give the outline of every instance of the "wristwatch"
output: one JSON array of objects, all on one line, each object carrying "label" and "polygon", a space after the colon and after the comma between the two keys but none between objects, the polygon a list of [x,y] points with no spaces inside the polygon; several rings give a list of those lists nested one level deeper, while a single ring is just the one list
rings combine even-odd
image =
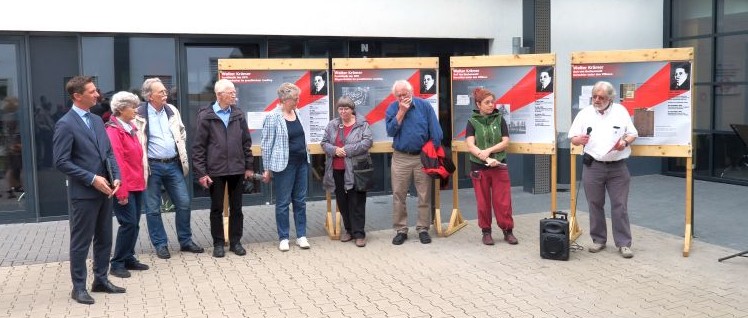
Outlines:
[{"label": "wristwatch", "polygon": [[628,141],[626,139],[622,139],[624,143],[624,147],[628,147],[629,145]]}]

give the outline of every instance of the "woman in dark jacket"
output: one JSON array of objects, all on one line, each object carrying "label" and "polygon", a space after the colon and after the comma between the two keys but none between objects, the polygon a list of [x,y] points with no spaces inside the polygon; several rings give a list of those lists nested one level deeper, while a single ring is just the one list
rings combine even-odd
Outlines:
[{"label": "woman in dark jacket", "polygon": [[336,201],[341,213],[345,230],[340,239],[343,243],[355,239],[355,243],[359,248],[366,245],[364,226],[365,226],[366,191],[357,191],[354,187],[354,177],[353,173],[354,163],[361,161],[369,161],[369,151],[373,143],[371,130],[364,117],[355,115],[355,104],[351,98],[344,96],[339,99],[336,104],[339,117],[330,121],[325,130],[324,136],[321,142],[322,147],[327,156],[326,167],[323,183],[327,191],[335,191]]}]

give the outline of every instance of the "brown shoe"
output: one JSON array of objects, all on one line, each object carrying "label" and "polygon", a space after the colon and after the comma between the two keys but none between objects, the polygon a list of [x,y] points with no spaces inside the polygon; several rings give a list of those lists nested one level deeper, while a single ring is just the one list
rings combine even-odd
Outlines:
[{"label": "brown shoe", "polygon": [[359,238],[355,239],[355,245],[358,247],[365,247],[366,245],[366,239],[364,238]]},{"label": "brown shoe", "polygon": [[494,245],[494,241],[491,235],[491,233],[483,233],[482,239],[482,243],[486,245]]},{"label": "brown shoe", "polygon": [[503,232],[504,236],[504,240],[510,244],[513,245],[519,244],[517,238],[513,235],[512,230],[504,230]]},{"label": "brown shoe", "polygon": [[340,241],[343,242],[348,242],[352,240],[353,239],[351,235],[349,233],[345,233],[340,236]]}]

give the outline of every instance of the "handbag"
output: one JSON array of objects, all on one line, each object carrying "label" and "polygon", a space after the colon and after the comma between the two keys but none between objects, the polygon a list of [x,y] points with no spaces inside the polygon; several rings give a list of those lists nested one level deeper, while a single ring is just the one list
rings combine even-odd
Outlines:
[{"label": "handbag", "polygon": [[[372,159],[368,153],[351,159],[352,163],[353,181],[354,185],[353,189],[359,192],[365,192],[373,189],[374,185],[373,175],[374,173]],[[339,137],[343,142],[345,144],[344,128],[342,122],[339,127]]]},{"label": "handbag", "polygon": [[353,164],[354,190],[361,192],[365,192],[372,189],[374,185],[373,177],[374,171],[371,157],[368,154],[360,157],[354,161],[352,158]]}]

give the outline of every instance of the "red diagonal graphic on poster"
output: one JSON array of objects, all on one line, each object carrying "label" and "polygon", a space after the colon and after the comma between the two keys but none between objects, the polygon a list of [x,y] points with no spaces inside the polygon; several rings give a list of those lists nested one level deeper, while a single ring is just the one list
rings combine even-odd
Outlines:
[{"label": "red diagonal graphic on poster", "polygon": [[532,68],[530,72],[518,82],[502,96],[497,99],[496,104],[509,104],[512,112],[516,111],[529,104],[550,94],[550,92],[536,92],[536,68]]},{"label": "red diagonal graphic on poster", "polygon": [[466,134],[466,130],[464,129],[454,138],[461,138],[465,136]]},{"label": "red diagonal graphic on poster", "polygon": [[[385,118],[386,114],[386,110],[389,105],[396,100],[394,96],[390,92],[387,97],[376,106],[366,115],[366,119],[370,126]],[[407,81],[414,87],[419,87],[419,76],[416,71]],[[432,96],[430,95],[423,95],[426,96]]]},{"label": "red diagonal graphic on poster", "polygon": [[[309,90],[311,87],[311,77],[310,72],[306,72],[299,80],[293,83],[301,89],[299,96],[300,99],[297,106],[297,109],[300,109],[321,98],[327,95],[311,95],[311,92]],[[267,107],[266,105],[265,111],[270,111],[274,109],[279,102],[276,97]]]},{"label": "red diagonal graphic on poster", "polygon": [[635,91],[634,98],[624,99],[622,103],[627,109],[630,115],[633,115],[635,108],[649,108],[667,101],[670,97],[669,89],[670,85],[670,64],[668,63],[639,87]]}]

